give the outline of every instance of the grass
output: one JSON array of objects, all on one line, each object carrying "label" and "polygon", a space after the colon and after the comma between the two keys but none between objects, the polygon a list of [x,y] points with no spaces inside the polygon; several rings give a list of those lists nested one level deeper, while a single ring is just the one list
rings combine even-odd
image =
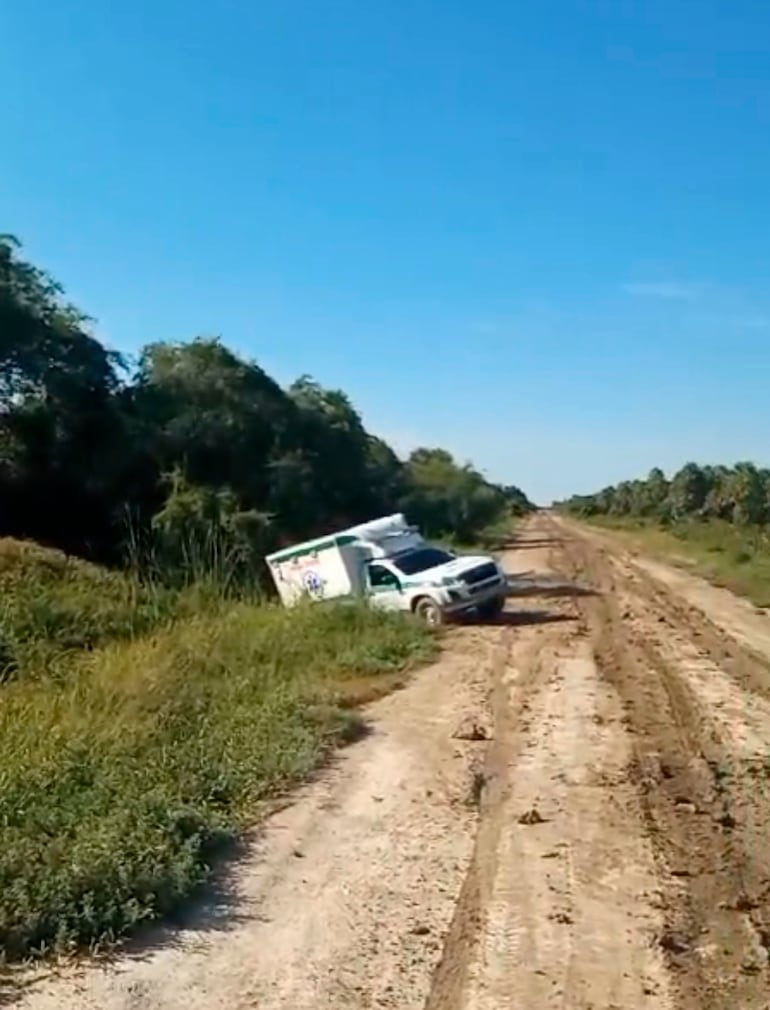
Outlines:
[{"label": "grass", "polygon": [[[264,810],[265,802],[312,772],[335,746],[360,736],[363,724],[354,707],[394,687],[408,667],[431,656],[436,644],[429,631],[411,619],[351,605],[309,605],[289,612],[277,606],[221,602],[215,610],[179,617],[161,608],[135,617],[123,604],[122,589],[107,573],[77,567],[78,579],[66,566],[50,582],[50,596],[61,602],[59,625],[35,618],[27,626],[32,637],[42,630],[45,642],[66,645],[66,676],[59,676],[48,651],[38,656],[13,623],[20,647],[16,675],[0,690],[0,949],[9,960],[49,950],[110,943],[148,921],[173,911],[204,881],[217,854]],[[83,586],[91,579],[98,601]]]},{"label": "grass", "polygon": [[716,585],[730,590],[747,598],[760,607],[770,607],[770,530],[757,527],[741,527],[721,521],[687,521],[665,528],[646,520],[592,517],[590,523],[620,533],[629,544],[660,558],[685,567]]},{"label": "grass", "polygon": [[179,607],[179,596],[158,586],[144,585],[130,576],[107,570],[34,543],[0,537],[0,682],[25,671],[30,674],[52,673],[62,659],[74,650],[91,649],[111,639],[127,639],[150,630],[174,615]]}]

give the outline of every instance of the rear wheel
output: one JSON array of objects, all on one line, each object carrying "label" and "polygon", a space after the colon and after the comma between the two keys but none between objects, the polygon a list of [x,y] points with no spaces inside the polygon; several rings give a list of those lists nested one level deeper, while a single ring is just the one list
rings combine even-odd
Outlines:
[{"label": "rear wheel", "polygon": [[414,613],[429,626],[436,627],[442,624],[444,616],[441,607],[434,600],[429,597],[421,597],[416,602],[414,606]]},{"label": "rear wheel", "polygon": [[505,605],[505,597],[501,596],[497,596],[485,602],[478,607],[477,610],[481,618],[487,620],[491,620],[499,616],[503,610]]}]

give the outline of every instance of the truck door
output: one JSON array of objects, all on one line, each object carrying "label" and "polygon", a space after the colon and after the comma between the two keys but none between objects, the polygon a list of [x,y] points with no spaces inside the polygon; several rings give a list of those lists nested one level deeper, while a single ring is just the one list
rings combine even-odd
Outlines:
[{"label": "truck door", "polygon": [[372,563],[367,566],[367,591],[375,605],[389,610],[399,610],[404,608],[404,599],[400,581],[394,572],[382,564]]}]

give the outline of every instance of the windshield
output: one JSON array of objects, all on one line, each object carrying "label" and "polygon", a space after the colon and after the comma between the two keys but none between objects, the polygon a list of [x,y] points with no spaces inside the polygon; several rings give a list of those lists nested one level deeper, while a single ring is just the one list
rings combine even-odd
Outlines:
[{"label": "windshield", "polygon": [[433,568],[453,560],[453,555],[442,549],[431,547],[426,547],[413,550],[392,558],[392,562],[403,574],[410,575]]}]

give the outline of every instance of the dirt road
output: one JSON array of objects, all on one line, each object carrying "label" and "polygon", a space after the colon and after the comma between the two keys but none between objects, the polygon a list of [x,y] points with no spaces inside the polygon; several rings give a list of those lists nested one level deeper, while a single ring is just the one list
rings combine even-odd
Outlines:
[{"label": "dirt road", "polygon": [[14,1004],[23,1010],[246,1010],[339,1010],[387,1007],[409,1010],[495,1010],[556,1007],[572,1010],[766,1010],[770,998],[770,618],[683,573],[629,555],[607,539],[540,514],[530,520],[505,560],[517,587],[499,625],[453,629],[442,661],[418,675],[408,687],[371,708],[371,734],[265,826],[212,897],[183,927],[148,936],[112,962],[30,979]]}]

